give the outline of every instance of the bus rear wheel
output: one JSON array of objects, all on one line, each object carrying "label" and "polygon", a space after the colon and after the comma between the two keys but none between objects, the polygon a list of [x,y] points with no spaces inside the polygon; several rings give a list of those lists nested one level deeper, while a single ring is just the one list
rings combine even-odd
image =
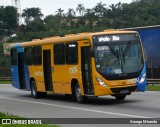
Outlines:
[{"label": "bus rear wheel", "polygon": [[44,97],[46,96],[46,92],[39,92],[37,91],[36,82],[33,80],[31,83],[31,95],[33,98],[37,98]]},{"label": "bus rear wheel", "polygon": [[116,100],[120,100],[120,101],[125,99],[126,97],[126,95],[125,94],[121,94],[119,95],[115,95]]},{"label": "bus rear wheel", "polygon": [[80,87],[78,83],[76,83],[74,91],[75,97],[76,102],[81,103],[85,102],[86,98],[86,97],[81,95]]}]

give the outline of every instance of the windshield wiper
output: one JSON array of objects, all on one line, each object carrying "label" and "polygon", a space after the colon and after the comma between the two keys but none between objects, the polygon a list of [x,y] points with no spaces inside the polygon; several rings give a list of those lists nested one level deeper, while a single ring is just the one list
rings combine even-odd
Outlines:
[{"label": "windshield wiper", "polygon": [[124,66],[125,64],[125,55],[122,49],[122,46],[120,49],[122,58],[123,60]]},{"label": "windshield wiper", "polygon": [[116,57],[118,58],[119,64],[120,65],[121,65],[120,54],[118,48],[116,51]]}]

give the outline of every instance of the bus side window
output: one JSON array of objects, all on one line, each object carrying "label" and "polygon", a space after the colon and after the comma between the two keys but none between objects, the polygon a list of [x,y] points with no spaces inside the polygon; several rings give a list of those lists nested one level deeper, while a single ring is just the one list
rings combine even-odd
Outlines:
[{"label": "bus side window", "polygon": [[33,47],[33,64],[36,65],[41,65],[42,63],[42,50],[41,46],[37,46]]},{"label": "bus side window", "polygon": [[65,64],[65,48],[64,44],[55,44],[54,47],[54,63],[55,65],[58,64],[62,65]]},{"label": "bus side window", "polygon": [[32,47],[26,47],[25,50],[25,64],[28,65],[32,65],[33,61],[33,52]]},{"label": "bus side window", "polygon": [[69,64],[78,64],[78,46],[77,42],[73,42],[71,43],[67,43],[66,46],[66,63]]},{"label": "bus side window", "polygon": [[17,49],[11,49],[11,65],[17,65]]}]

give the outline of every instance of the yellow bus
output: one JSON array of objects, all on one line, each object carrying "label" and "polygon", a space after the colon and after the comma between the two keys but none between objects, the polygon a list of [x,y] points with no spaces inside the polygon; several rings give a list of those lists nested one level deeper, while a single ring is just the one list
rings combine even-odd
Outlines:
[{"label": "yellow bus", "polygon": [[114,96],[117,100],[121,100],[125,99],[126,95],[130,95],[132,92],[139,91],[145,91],[146,87],[146,69],[142,45],[139,35],[136,31],[110,30],[106,30],[102,32],[88,33],[83,33],[66,35],[62,37],[57,36],[48,38],[40,39],[35,39],[29,42],[25,42],[17,43],[11,45],[11,67],[12,85],[17,88],[23,90],[31,91],[31,94],[34,98],[43,97],[48,93],[46,92],[51,92],[54,94],[71,94],[78,103],[82,103],[89,96],[99,96],[110,95]]}]

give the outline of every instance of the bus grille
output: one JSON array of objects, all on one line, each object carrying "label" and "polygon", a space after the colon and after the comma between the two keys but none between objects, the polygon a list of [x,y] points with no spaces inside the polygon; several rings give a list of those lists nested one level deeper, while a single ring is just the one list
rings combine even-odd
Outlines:
[{"label": "bus grille", "polygon": [[117,88],[111,88],[111,91],[114,93],[120,93],[120,91],[125,90],[129,90],[129,92],[135,91],[137,87],[138,86],[128,86],[130,87]]}]

